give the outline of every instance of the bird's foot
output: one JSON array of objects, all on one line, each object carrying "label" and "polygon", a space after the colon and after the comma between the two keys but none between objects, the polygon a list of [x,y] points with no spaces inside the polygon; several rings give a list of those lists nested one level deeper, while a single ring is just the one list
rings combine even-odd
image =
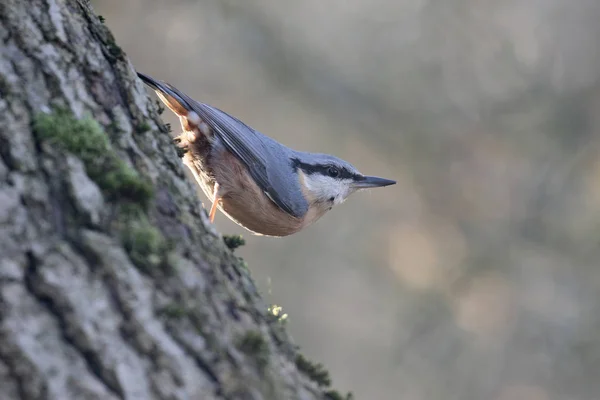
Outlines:
[{"label": "bird's foot", "polygon": [[185,136],[184,138],[185,133],[183,133],[183,134],[177,137],[173,138],[173,142],[176,146],[176,149],[178,157],[181,158],[189,151],[188,143],[187,140],[184,140]]}]

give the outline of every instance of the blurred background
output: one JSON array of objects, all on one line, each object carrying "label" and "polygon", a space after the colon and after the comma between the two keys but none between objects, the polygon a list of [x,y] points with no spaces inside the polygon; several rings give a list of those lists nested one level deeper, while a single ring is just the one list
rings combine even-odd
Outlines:
[{"label": "blurred background", "polygon": [[[336,389],[352,391],[358,400],[598,400],[600,389],[600,0],[331,0],[277,1],[193,0],[96,0],[92,2],[138,70],[169,82],[199,100],[217,106],[273,138],[299,150],[327,152],[349,160],[363,172],[398,180],[398,185],[355,195],[306,231],[284,239],[252,237],[218,213],[216,221],[222,233],[243,233],[248,244],[238,251],[246,260],[267,302],[281,305],[289,316],[289,331],[308,358],[323,362],[331,372]],[[168,111],[162,116],[178,133],[179,125]]]}]

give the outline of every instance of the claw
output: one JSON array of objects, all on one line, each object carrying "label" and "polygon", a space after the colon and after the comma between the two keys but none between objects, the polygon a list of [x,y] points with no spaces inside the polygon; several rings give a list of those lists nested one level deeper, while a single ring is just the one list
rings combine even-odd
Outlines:
[{"label": "claw", "polygon": [[172,138],[173,143],[176,145],[176,149],[178,156],[178,157],[182,158],[189,150],[187,143],[184,144],[184,142],[181,136],[183,135],[182,133],[182,135]]},{"label": "claw", "polygon": [[186,145],[185,147],[176,147],[176,151],[179,158],[183,158],[185,154],[189,151],[189,149]]}]

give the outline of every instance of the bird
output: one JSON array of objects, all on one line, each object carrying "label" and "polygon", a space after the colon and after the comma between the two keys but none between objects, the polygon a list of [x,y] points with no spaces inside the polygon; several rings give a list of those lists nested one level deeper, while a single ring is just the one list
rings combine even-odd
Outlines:
[{"label": "bird", "polygon": [[139,78],[154,91],[162,102],[179,118],[183,132],[172,140],[179,149],[184,166],[188,167],[196,181],[212,203],[208,217],[213,224],[217,209],[234,222],[258,236],[284,237],[298,232],[314,223],[335,206],[341,204],[352,194],[359,190],[394,185],[396,181],[379,177],[363,175],[350,163],[332,155],[294,150],[255,130],[238,119],[215,107],[197,101],[168,83],[136,71]]}]

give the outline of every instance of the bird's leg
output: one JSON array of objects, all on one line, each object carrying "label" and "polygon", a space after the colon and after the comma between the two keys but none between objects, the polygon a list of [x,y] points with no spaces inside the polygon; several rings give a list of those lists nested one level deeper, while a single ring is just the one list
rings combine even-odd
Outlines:
[{"label": "bird's leg", "polygon": [[211,222],[211,223],[215,221],[214,220],[216,214],[218,203],[221,199],[219,195],[219,184],[215,182],[214,188],[214,192],[211,209],[209,214],[209,218]]}]

